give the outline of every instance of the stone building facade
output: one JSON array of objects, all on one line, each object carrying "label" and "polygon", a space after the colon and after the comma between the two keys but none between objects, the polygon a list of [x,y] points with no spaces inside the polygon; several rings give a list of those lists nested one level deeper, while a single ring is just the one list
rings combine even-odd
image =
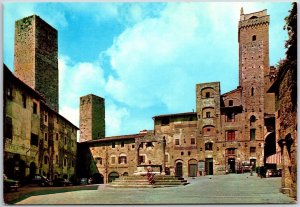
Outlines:
[{"label": "stone building facade", "polygon": [[297,82],[295,82],[297,75],[297,66],[294,62],[294,64],[286,65],[281,68],[278,73],[278,77],[272,86],[270,87],[269,92],[274,93],[275,91],[276,99],[275,103],[276,109],[276,140],[277,150],[276,154],[279,159],[281,158],[282,178],[281,191],[288,194],[292,197],[296,199],[297,197]]},{"label": "stone building facade", "polygon": [[4,173],[9,177],[23,181],[35,174],[40,174],[46,176],[51,179],[58,177],[65,177],[69,178],[75,174],[75,169],[77,153],[77,132],[78,128],[65,118],[58,113],[58,88],[57,43],[57,31],[37,16],[35,15],[16,21],[15,38],[15,75],[4,65],[3,69],[4,79],[3,89],[4,111],[3,115],[4,125]]},{"label": "stone building facade", "polygon": [[[187,177],[233,173],[241,172],[244,162],[256,166],[268,166],[266,158],[276,153],[275,132],[275,107],[274,103],[275,97],[273,93],[266,93],[276,76],[276,70],[269,66],[269,17],[266,10],[245,14],[241,8],[240,20],[238,26],[239,56],[239,86],[234,90],[221,94],[220,82],[202,83],[196,85],[196,112],[158,115],[153,117],[154,123],[154,130],[152,135],[138,134],[104,138],[99,139],[90,135],[86,136],[81,130],[81,142],[79,148],[85,146],[85,150],[91,155],[90,159],[97,163],[96,158],[101,157],[111,161],[108,166],[113,167],[111,157],[114,151],[118,152],[115,156],[126,155],[133,164],[119,165],[124,167],[112,168],[116,175],[133,174],[139,172],[140,159],[147,165],[155,157],[156,162],[150,164],[160,166],[162,173]],[[143,151],[133,147],[143,139],[150,140],[148,136],[160,143],[166,143],[164,148],[152,146]],[[94,169],[104,177],[110,173],[100,165],[95,165]],[[112,149],[113,141],[124,147]],[[108,176],[104,182],[113,180]],[[141,158],[135,159],[137,153]],[[81,164],[87,166],[89,163]]]}]

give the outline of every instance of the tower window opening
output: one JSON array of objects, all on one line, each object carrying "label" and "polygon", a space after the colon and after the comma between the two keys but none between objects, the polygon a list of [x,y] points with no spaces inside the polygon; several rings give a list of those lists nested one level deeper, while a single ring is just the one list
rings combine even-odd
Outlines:
[{"label": "tower window opening", "polygon": [[256,35],[253,35],[252,37],[252,41],[256,41]]},{"label": "tower window opening", "polygon": [[210,97],[210,93],[208,92],[206,92],[206,98],[209,98]]},{"label": "tower window opening", "polygon": [[229,100],[229,106],[233,106],[233,100]]},{"label": "tower window opening", "polygon": [[251,96],[254,96],[254,88],[252,86],[251,91]]}]

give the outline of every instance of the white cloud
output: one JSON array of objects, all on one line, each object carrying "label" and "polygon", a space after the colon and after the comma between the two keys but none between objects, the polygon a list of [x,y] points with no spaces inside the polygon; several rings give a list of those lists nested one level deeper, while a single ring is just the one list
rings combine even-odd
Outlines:
[{"label": "white cloud", "polygon": [[[191,100],[194,96],[194,84],[189,82],[200,68],[199,57],[205,56],[206,45],[204,44],[207,39],[205,33],[201,27],[203,19],[200,7],[194,4],[173,4],[168,5],[158,18],[147,18],[128,28],[115,40],[114,45],[107,51],[111,58],[111,65],[118,75],[114,77],[110,76],[106,89],[116,99],[132,106],[141,108],[151,106],[155,104],[163,103],[171,110],[176,110],[187,104],[187,100]],[[190,111],[194,102],[185,108]],[[120,90],[113,90],[115,85],[123,87],[116,87]],[[190,91],[190,93],[183,92],[183,90]]]},{"label": "white cloud", "polygon": [[99,96],[104,96],[104,89],[105,81],[103,73],[103,70],[97,62],[73,62],[70,58],[66,56],[60,55],[59,58],[59,79],[60,103],[70,105],[74,105],[75,102],[79,107],[79,97],[92,93]]},{"label": "white cloud", "polygon": [[108,136],[113,135],[119,135],[123,130],[123,128],[126,122],[126,118],[130,117],[129,116],[129,113],[127,109],[123,107],[118,107],[114,104],[112,103],[108,103],[110,104],[106,104],[105,116],[106,128],[106,133]]}]

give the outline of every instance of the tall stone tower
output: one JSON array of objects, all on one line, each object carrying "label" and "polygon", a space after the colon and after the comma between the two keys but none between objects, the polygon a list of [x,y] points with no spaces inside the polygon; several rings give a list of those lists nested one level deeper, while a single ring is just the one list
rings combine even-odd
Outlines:
[{"label": "tall stone tower", "polygon": [[198,126],[197,141],[198,148],[200,149],[199,156],[199,160],[205,161],[205,169],[207,175],[211,175],[216,174],[216,169],[213,161],[216,157],[217,151],[217,147],[215,143],[219,141],[221,134],[220,128],[221,126],[220,117],[221,113],[220,108],[220,82],[212,82],[210,83],[204,83],[196,85],[196,108],[198,121],[197,126]]},{"label": "tall stone tower", "polygon": [[16,21],[15,25],[14,68],[16,77],[17,77],[44,96],[47,102],[54,110],[58,111],[59,107],[58,82],[58,49],[57,30],[52,27],[38,16],[37,15],[33,15]]},{"label": "tall stone tower", "polygon": [[251,153],[249,159],[259,161],[262,165],[263,159],[263,147],[258,145],[258,143],[264,141],[264,117],[267,86],[265,84],[266,80],[269,76],[270,71],[269,64],[269,24],[270,20],[266,10],[261,11],[248,14],[244,14],[242,7],[238,29],[239,53],[239,84],[242,88],[242,105],[243,105],[245,125],[243,131],[244,139],[250,141],[250,146],[251,150],[255,156],[251,157]]},{"label": "tall stone tower", "polygon": [[91,94],[81,97],[80,98],[80,142],[97,139],[104,138],[105,136],[105,100],[102,98],[92,94]]}]

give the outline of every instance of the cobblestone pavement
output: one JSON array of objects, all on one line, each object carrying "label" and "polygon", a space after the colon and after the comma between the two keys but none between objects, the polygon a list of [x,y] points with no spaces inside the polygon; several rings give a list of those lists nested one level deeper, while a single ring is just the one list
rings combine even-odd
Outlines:
[{"label": "cobblestone pavement", "polygon": [[286,195],[279,192],[281,178],[264,178],[262,179],[256,176],[251,176],[248,174],[234,174],[215,176],[210,176],[198,177],[194,179],[189,179],[190,184],[185,186],[162,188],[141,188],[137,189],[129,188],[111,188],[105,185],[99,185],[98,190],[86,190],[35,196],[30,197],[16,204],[218,204],[222,203],[227,204],[271,204],[295,203],[295,201]]}]

